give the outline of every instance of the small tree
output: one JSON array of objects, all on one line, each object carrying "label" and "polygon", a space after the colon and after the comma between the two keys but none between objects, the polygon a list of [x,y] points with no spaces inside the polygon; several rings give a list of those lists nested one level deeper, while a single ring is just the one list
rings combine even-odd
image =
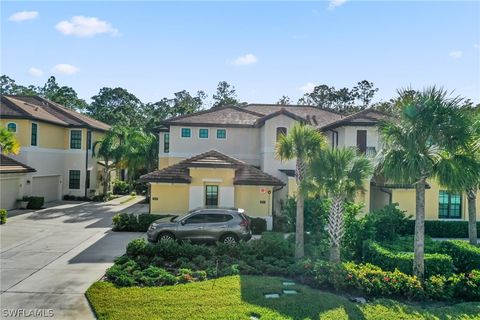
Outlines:
[{"label": "small tree", "polygon": [[104,163],[103,172],[104,177],[103,186],[103,192],[104,200],[107,201],[107,196],[108,188],[110,184],[110,172],[115,169],[117,165],[121,158],[120,140],[117,132],[113,131],[108,131],[101,140],[95,142],[92,147],[92,157],[96,157],[102,159]]},{"label": "small tree", "polygon": [[290,160],[295,159],[296,162],[295,171],[296,182],[298,187],[297,199],[296,220],[295,258],[300,258],[304,257],[304,199],[306,192],[306,170],[311,160],[326,144],[325,137],[314,128],[308,125],[296,123],[287,135],[280,136],[276,146],[276,156],[282,160]]},{"label": "small tree", "polygon": [[20,151],[20,145],[14,133],[13,133],[9,131],[5,128],[0,128],[0,149],[1,153],[6,155],[13,154],[18,154]]},{"label": "small tree", "polygon": [[343,212],[346,199],[352,199],[356,192],[363,190],[363,183],[372,173],[373,169],[372,165],[366,157],[356,155],[356,150],[352,148],[336,148],[334,149],[327,149],[321,152],[312,160],[310,168],[313,180],[321,194],[325,195],[331,199],[328,221],[328,232],[330,240],[330,261],[336,263],[340,262],[340,248],[342,239],[344,232],[344,221]]}]

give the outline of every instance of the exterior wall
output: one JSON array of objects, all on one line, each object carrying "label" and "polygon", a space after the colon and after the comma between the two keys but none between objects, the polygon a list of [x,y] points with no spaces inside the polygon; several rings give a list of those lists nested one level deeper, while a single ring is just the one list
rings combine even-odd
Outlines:
[{"label": "exterior wall", "polygon": [[190,175],[192,179],[189,192],[189,209],[192,209],[205,206],[205,191],[206,185],[217,185],[219,188],[219,194],[218,196],[219,206],[224,207],[230,207],[234,205],[234,187],[233,182],[235,175],[235,169],[192,168],[190,169]]},{"label": "exterior wall", "polygon": [[[102,191],[98,173],[103,168],[97,163],[97,159],[92,157],[92,151],[89,149],[87,154],[87,128],[70,128],[39,121],[34,121],[38,126],[37,146],[31,146],[31,122],[33,121],[20,119],[1,119],[2,126],[6,126],[8,123],[13,122],[17,124],[17,138],[22,146],[19,155],[11,155],[11,157],[23,163],[36,169],[36,172],[27,174],[21,178],[22,190],[23,195],[33,195],[33,177],[58,177],[60,194],[62,196],[68,194],[70,195],[81,196],[85,195],[85,190],[86,168],[90,171],[90,188],[87,194],[98,193]],[[82,140],[81,149],[70,149],[70,133],[72,129],[82,131]],[[69,189],[69,170],[80,170],[80,189]],[[92,147],[94,142],[99,140],[103,137],[104,133],[100,131],[92,130]]]},{"label": "exterior wall", "polygon": [[[245,210],[248,216],[253,217],[259,217],[264,218],[267,222],[267,230],[272,230],[273,221],[271,213],[273,203],[272,199],[273,189],[271,186],[235,186],[235,207],[246,209]],[[264,188],[265,193],[260,192]]]},{"label": "exterior wall", "polygon": [[380,138],[378,132],[378,128],[375,126],[345,126],[338,129],[339,135],[339,147],[357,147],[357,130],[367,130],[367,147],[374,147],[377,152],[378,152],[380,145]]},{"label": "exterior wall", "polygon": [[150,211],[152,213],[159,213],[164,214],[168,213],[183,214],[187,213],[189,210],[188,206],[189,200],[189,184],[181,184],[159,183],[150,183],[150,189],[151,194]]},{"label": "exterior wall", "polygon": [[[429,183],[431,188],[426,190],[425,201],[425,220],[463,220],[468,221],[468,212],[467,197],[465,193],[462,197],[462,210],[461,219],[440,219],[438,214],[439,206],[439,190],[445,190],[445,188],[440,188],[438,184],[430,181]],[[399,208],[405,211],[414,218],[416,212],[415,205],[415,189],[392,189],[392,203],[399,203]],[[480,220],[480,191],[478,191],[476,204],[477,208],[477,219]]]},{"label": "exterior wall", "polygon": [[23,197],[23,182],[25,174],[21,173],[22,174],[17,173],[13,174],[4,174],[0,175],[0,209],[7,209],[5,210],[15,209],[17,205],[16,200]]},{"label": "exterior wall", "polygon": [[[199,154],[212,149],[216,150],[238,159],[256,166],[260,166],[260,156],[258,152],[259,148],[259,128],[245,128],[217,127],[177,126],[170,126],[170,148],[169,153],[163,153],[164,131],[159,134],[160,159],[168,157],[185,159]],[[181,138],[181,128],[191,128],[191,138]],[[204,139],[199,138],[199,128],[209,129],[209,137]],[[226,129],[226,139],[217,139],[216,134],[216,129]],[[173,163],[169,161],[170,166]]]},{"label": "exterior wall", "polygon": [[288,177],[288,182],[287,186],[288,190],[288,197],[293,197],[296,195],[298,188],[295,177]]}]

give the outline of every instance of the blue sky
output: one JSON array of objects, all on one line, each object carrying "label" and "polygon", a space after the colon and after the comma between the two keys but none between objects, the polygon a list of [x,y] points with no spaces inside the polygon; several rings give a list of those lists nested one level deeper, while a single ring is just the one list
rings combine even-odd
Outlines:
[{"label": "blue sky", "polygon": [[336,0],[332,2],[121,2],[1,2],[1,74],[7,74],[21,84],[43,84],[52,73],[62,85],[72,86],[82,98],[89,100],[102,87],[123,86],[145,102],[153,102],[183,89],[193,92],[204,89],[211,97],[219,80],[225,80],[234,85],[241,100],[249,102],[274,103],[281,95],[288,95],[295,101],[314,84],[328,84],[337,87],[351,87],[364,78],[374,82],[380,89],[377,100],[386,100],[394,96],[397,88],[409,86],[420,88],[430,85],[438,85],[480,103],[480,2],[412,2],[373,1],[369,2]]}]

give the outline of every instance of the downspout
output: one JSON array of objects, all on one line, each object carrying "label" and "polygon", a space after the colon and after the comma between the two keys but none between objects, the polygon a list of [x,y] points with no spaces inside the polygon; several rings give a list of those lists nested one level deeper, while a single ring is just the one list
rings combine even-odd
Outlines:
[{"label": "downspout", "polygon": [[84,186],[85,192],[84,190],[84,195],[86,198],[88,194],[87,185],[88,165],[88,163],[89,151],[88,153],[89,148],[88,143],[89,145],[89,131],[91,135],[91,130],[90,132],[87,128],[86,135],[86,151],[85,156],[86,154],[85,161],[85,177]]}]

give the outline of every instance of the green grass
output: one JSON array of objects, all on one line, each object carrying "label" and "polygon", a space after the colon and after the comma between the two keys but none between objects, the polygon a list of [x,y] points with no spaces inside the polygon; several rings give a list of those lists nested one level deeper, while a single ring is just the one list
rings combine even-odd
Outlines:
[{"label": "green grass", "polygon": [[209,281],[172,286],[141,288],[137,287],[125,288],[118,288],[107,282],[96,282],[89,288],[86,294],[99,319],[166,319],[170,320],[181,319],[249,319],[253,314],[260,319],[330,319],[334,320],[349,319],[386,319],[390,320],[401,319],[480,319],[480,303],[463,303],[445,307],[425,307],[408,305],[392,300],[382,299],[365,305],[352,303],[344,297],[298,285],[291,287],[299,291],[299,295],[282,296],[278,299],[265,299],[262,294],[282,291],[282,278],[253,276],[231,276]]}]

